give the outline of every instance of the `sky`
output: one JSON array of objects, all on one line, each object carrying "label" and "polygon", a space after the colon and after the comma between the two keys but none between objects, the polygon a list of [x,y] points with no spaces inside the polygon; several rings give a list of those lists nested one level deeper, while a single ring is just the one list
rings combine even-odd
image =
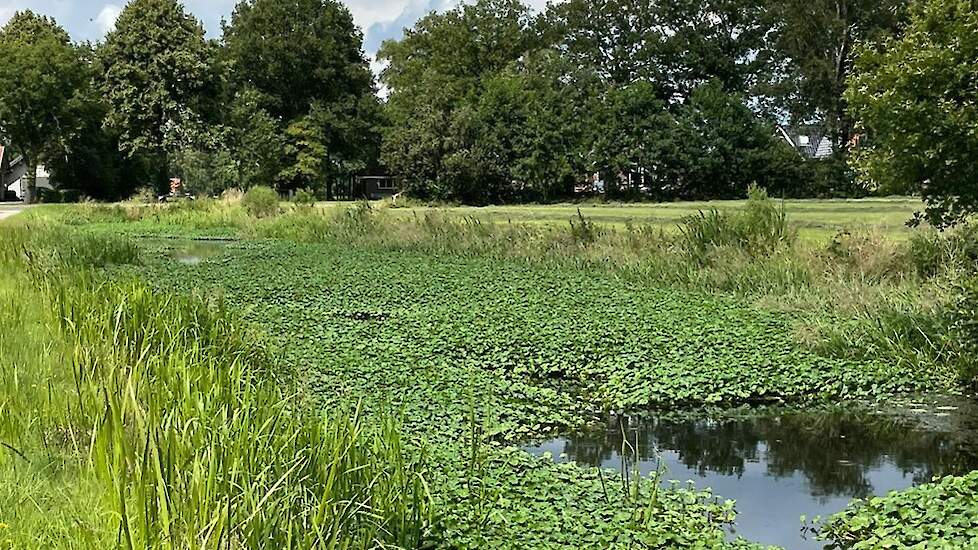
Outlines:
[{"label": "sky", "polygon": [[[126,0],[0,0],[0,25],[4,24],[16,11],[27,9],[53,17],[69,32],[76,41],[98,41],[111,29]],[[403,28],[412,26],[419,19],[431,11],[443,11],[454,7],[460,0],[345,0],[357,24],[364,32],[364,51],[371,59],[384,39],[401,37]],[[229,19],[237,0],[183,0],[185,7],[203,22],[209,37],[215,38],[220,36],[222,19]],[[544,7],[545,0],[534,0],[529,3],[537,9]]]}]

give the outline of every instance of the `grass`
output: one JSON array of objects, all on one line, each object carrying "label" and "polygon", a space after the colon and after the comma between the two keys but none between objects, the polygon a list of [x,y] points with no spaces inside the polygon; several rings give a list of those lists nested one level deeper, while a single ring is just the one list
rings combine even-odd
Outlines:
[{"label": "grass", "polygon": [[[563,226],[579,211],[588,219],[599,225],[621,229],[628,225],[650,225],[674,232],[683,218],[710,210],[739,210],[745,206],[746,200],[733,201],[716,201],[661,203],[562,204],[548,205],[469,207],[442,206],[434,208],[421,205],[413,205],[395,209],[398,216],[408,217],[436,212],[459,217],[474,216],[493,223],[530,223],[538,225]],[[803,240],[810,242],[826,241],[840,231],[878,231],[893,239],[906,240],[913,232],[905,225],[915,211],[922,209],[922,203],[916,198],[893,197],[889,198],[846,200],[787,200],[783,202],[785,211]],[[323,203],[331,207],[340,206],[335,203]]]},{"label": "grass", "polygon": [[418,461],[409,459],[394,422],[376,415],[367,426],[357,408],[336,408],[328,417],[305,406],[302,389],[268,349],[218,302],[204,303],[197,297],[162,294],[136,279],[103,279],[91,268],[135,261],[132,245],[119,238],[87,236],[74,240],[61,229],[36,227],[5,230],[0,252],[0,354],[6,363],[0,377],[0,466],[0,548],[238,548],[247,547],[358,548],[420,546],[429,521],[429,499]]}]

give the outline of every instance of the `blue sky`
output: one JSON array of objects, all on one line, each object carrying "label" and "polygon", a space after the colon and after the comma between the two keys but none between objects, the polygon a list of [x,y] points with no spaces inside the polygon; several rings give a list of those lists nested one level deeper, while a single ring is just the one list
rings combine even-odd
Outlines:
[{"label": "blue sky", "polygon": [[[110,28],[127,0],[0,0],[0,25],[4,24],[16,11],[26,9],[52,16],[71,33],[75,40],[99,41]],[[366,53],[372,57],[384,39],[401,37],[402,28],[412,26],[416,20],[431,11],[441,11],[453,7],[460,0],[345,0],[356,22],[364,32]],[[219,37],[222,18],[229,19],[237,0],[182,0],[186,8],[202,21],[210,37]],[[542,7],[545,0],[537,0],[531,3]]]}]

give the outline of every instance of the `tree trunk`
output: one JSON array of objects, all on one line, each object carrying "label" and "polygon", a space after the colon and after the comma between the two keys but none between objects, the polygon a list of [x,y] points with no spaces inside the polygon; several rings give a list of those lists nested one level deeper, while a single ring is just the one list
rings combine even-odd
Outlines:
[{"label": "tree trunk", "polygon": [[37,191],[36,187],[37,175],[37,164],[36,157],[26,155],[25,153],[24,158],[27,170],[24,176],[26,183],[26,190],[23,199],[25,203],[30,204],[37,202]]}]

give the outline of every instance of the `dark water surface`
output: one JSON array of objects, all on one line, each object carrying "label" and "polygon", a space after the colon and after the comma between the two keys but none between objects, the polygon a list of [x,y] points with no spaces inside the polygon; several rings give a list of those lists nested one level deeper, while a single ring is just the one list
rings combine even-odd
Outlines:
[{"label": "dark water surface", "polygon": [[[978,468],[978,403],[970,399],[933,398],[916,400],[886,411],[835,410],[818,412],[770,411],[755,415],[721,419],[611,418],[605,428],[586,434],[563,437],[525,448],[535,455],[550,453],[555,461],[618,469],[638,470],[646,475],[664,467],[663,483],[694,481],[697,488],[711,488],[716,495],[737,501],[737,524],[730,534],[765,544],[779,545],[789,549],[816,549],[825,545],[802,534],[800,515],[827,517],[845,508],[852,498],[884,494],[930,481],[933,476],[961,474]],[[630,443],[623,449],[623,433]]]}]

